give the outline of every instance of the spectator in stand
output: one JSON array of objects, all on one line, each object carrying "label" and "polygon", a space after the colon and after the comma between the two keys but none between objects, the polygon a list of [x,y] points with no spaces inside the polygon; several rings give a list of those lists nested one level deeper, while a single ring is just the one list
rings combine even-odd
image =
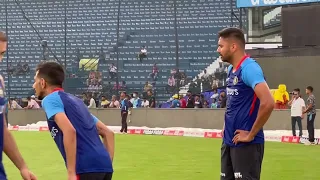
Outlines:
[{"label": "spectator in stand", "polygon": [[219,92],[218,94],[217,89],[214,89],[213,91],[213,95],[209,98],[217,100],[219,96]]},{"label": "spectator in stand", "polygon": [[174,99],[172,100],[170,108],[180,108],[181,104],[180,103],[179,96],[180,95],[176,94],[172,97]]},{"label": "spectator in stand", "polygon": [[147,94],[149,98],[149,107],[151,108],[155,108],[156,107],[155,96],[154,98],[152,90],[148,90],[147,93]]},{"label": "spectator in stand", "polygon": [[316,106],[315,108],[316,102],[315,97],[313,94],[313,88],[312,86],[308,86],[306,89],[306,94],[308,95],[307,102],[306,110],[302,113],[305,114],[307,113],[307,128],[309,136],[309,141],[305,144],[308,145],[315,145],[314,140],[314,122],[316,115]]},{"label": "spectator in stand", "polygon": [[141,107],[141,98],[140,100],[138,92],[134,92],[132,95],[131,102],[133,106],[133,108],[137,108]]},{"label": "spectator in stand", "polygon": [[173,93],[175,88],[175,80],[173,76],[170,76],[168,79],[167,88],[166,89],[167,93]]},{"label": "spectator in stand", "polygon": [[180,107],[182,108],[186,108],[187,107],[187,103],[186,99],[182,96],[180,96]]},{"label": "spectator in stand", "polygon": [[184,72],[182,73],[181,74],[180,86],[184,86],[186,84],[187,78],[186,74]]},{"label": "spectator in stand", "polygon": [[33,94],[32,96],[27,98],[28,102],[27,108],[26,106],[25,109],[40,109],[40,107],[38,103],[36,102],[35,97]]},{"label": "spectator in stand", "polygon": [[147,56],[147,50],[144,45],[143,47],[142,45],[142,49],[141,47],[140,51],[138,55],[138,59],[140,60],[141,63],[144,57],[145,59]]},{"label": "spectator in stand", "polygon": [[297,122],[299,129],[299,135],[301,138],[302,134],[302,119],[304,118],[304,114],[303,113],[305,110],[305,102],[300,96],[300,89],[298,88],[292,92],[292,98],[288,103],[289,106],[291,106],[291,114],[292,132],[293,136],[296,136],[296,131],[295,127]]},{"label": "spectator in stand", "polygon": [[152,71],[149,75],[150,79],[151,77],[153,81],[156,81],[158,77],[158,72],[159,72],[156,62],[153,66]]},{"label": "spectator in stand", "polygon": [[209,108],[209,106],[208,101],[204,100],[203,103],[203,108]]},{"label": "spectator in stand", "polygon": [[209,78],[209,74],[208,74],[206,69],[205,68],[204,73],[202,77],[205,79],[208,79]]},{"label": "spectator in stand", "polygon": [[220,94],[219,101],[218,100],[219,108],[226,108],[226,103],[227,99],[226,95],[224,91],[223,90]]},{"label": "spectator in stand", "polygon": [[211,107],[212,109],[216,109],[218,106],[217,99],[215,98],[213,99],[212,100]]},{"label": "spectator in stand", "polygon": [[289,95],[286,89],[286,85],[282,84],[281,83],[278,87],[278,88],[275,92],[274,96],[275,102],[275,109],[287,109],[287,104],[289,101]]},{"label": "spectator in stand", "polygon": [[127,132],[127,121],[128,111],[130,107],[129,108],[129,103],[127,99],[126,98],[127,95],[126,92],[121,92],[120,96],[121,102],[121,124],[122,124],[120,132],[124,134],[128,133]]},{"label": "spectator in stand", "polygon": [[90,72],[89,77],[89,79],[94,79],[95,77],[95,72]]},{"label": "spectator in stand", "polygon": [[214,75],[212,78],[212,89],[216,89],[219,85],[219,81]]},{"label": "spectator in stand", "polygon": [[89,103],[88,108],[97,108],[95,99],[93,98],[92,93],[88,93],[88,95]]},{"label": "spectator in stand", "polygon": [[118,100],[117,100],[115,95],[113,95],[110,103],[109,108],[120,108],[120,104]]},{"label": "spectator in stand", "polygon": [[187,108],[194,108],[195,106],[195,101],[193,96],[192,91],[188,90],[190,91],[187,91],[187,98],[188,96],[187,101]]},{"label": "spectator in stand", "polygon": [[113,64],[115,63],[112,63],[109,68],[109,74],[111,78],[112,79],[116,78],[117,74],[117,67]]},{"label": "spectator in stand", "polygon": [[195,108],[203,108],[203,105],[201,101],[200,95],[197,94],[195,97],[195,103],[194,101],[195,105]]},{"label": "spectator in stand", "polygon": [[102,96],[101,97],[100,107],[102,108],[107,108],[108,107],[110,103],[106,98],[104,95]]},{"label": "spectator in stand", "polygon": [[88,92],[94,92],[94,86],[93,82],[91,82],[88,88]]},{"label": "spectator in stand", "polygon": [[17,102],[15,99],[16,98],[10,98],[10,103],[9,101],[10,105],[10,109],[12,110],[17,109],[22,109],[22,108]]},{"label": "spectator in stand", "polygon": [[146,92],[150,90],[152,90],[153,87],[147,80],[144,86],[144,92]]},{"label": "spectator in stand", "polygon": [[87,94],[85,93],[82,94],[82,99],[85,105],[88,106],[89,105],[89,101],[87,97]]},{"label": "spectator in stand", "polygon": [[146,108],[150,107],[149,106],[149,102],[146,97],[143,97],[143,100],[141,104],[141,107]]}]

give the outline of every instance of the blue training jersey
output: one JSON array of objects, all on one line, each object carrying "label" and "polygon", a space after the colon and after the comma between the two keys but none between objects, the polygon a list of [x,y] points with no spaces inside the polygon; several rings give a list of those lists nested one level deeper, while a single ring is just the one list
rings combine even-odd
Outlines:
[{"label": "blue training jersey", "polygon": [[129,101],[125,99],[123,100],[122,100],[120,105],[121,107],[121,112],[128,112],[129,108],[130,108],[129,105]]},{"label": "blue training jersey", "polygon": [[81,99],[74,96],[63,91],[55,91],[44,98],[42,102],[42,106],[46,114],[47,118],[48,125],[51,135],[55,142],[66,163],[66,155],[63,140],[63,133],[55,122],[54,120],[54,116],[59,113],[65,113],[68,118],[76,131],[77,146],[76,165],[76,174],[89,173],[104,173],[113,172],[112,164],[109,153],[108,153],[99,137],[97,128],[96,127],[96,122],[99,120],[91,114],[86,106]]},{"label": "blue training jersey", "polygon": [[6,175],[2,161],[3,159],[3,153],[2,153],[4,149],[4,115],[6,109],[9,109],[6,106],[7,101],[5,97],[5,89],[3,85],[5,83],[1,82],[3,80],[0,80],[0,132],[2,136],[2,138],[0,138],[0,172],[0,179],[3,180],[7,180]]},{"label": "blue training jersey", "polygon": [[227,89],[227,105],[225,115],[225,126],[223,142],[229,146],[242,146],[248,144],[255,144],[264,143],[264,134],[262,129],[258,132],[253,141],[249,143],[240,143],[235,145],[232,141],[234,134],[237,129],[249,131],[251,130],[253,125],[256,120],[260,104],[260,102],[255,93],[254,89],[257,84],[265,82],[265,79],[261,68],[256,61],[246,55],[235,69],[232,65],[228,68]]}]

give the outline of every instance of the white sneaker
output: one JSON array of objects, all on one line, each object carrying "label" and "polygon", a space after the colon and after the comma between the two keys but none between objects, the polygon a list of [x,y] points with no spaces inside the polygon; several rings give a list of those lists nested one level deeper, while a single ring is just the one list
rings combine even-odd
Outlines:
[{"label": "white sneaker", "polygon": [[303,144],[306,145],[311,145],[311,142],[309,141],[307,141]]},{"label": "white sneaker", "polygon": [[306,145],[315,145],[314,141],[312,144],[310,141],[306,141],[305,144]]}]

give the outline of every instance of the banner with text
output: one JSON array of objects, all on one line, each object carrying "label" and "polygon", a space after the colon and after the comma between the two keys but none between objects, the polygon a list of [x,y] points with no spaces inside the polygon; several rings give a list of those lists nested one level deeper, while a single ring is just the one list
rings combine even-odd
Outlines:
[{"label": "banner with text", "polygon": [[238,8],[247,7],[253,7],[270,6],[280,6],[294,4],[309,3],[320,2],[320,0],[237,0],[237,6]]}]

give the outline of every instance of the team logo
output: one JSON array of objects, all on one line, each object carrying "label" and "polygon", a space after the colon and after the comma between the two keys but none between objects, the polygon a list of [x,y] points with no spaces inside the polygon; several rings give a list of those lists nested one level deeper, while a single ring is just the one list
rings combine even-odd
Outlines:
[{"label": "team logo", "polygon": [[236,75],[233,80],[233,85],[236,85],[238,82],[238,77]]}]

